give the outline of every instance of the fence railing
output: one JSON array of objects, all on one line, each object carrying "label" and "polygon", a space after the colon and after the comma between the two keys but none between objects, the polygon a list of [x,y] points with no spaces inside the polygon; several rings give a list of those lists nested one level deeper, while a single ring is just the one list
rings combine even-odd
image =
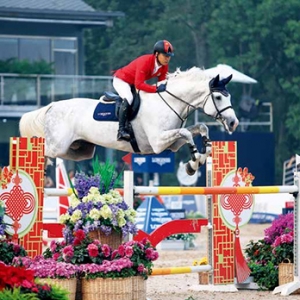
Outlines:
[{"label": "fence railing", "polygon": [[81,76],[59,75],[32,75],[6,74],[0,73],[0,116],[6,114],[10,113],[11,117],[18,113],[18,111],[30,110],[34,107],[39,107],[44,106],[54,101],[62,100],[72,98],[80,97],[98,99],[102,95],[104,91],[111,91],[112,89],[111,76]]},{"label": "fence railing", "polygon": [[[20,117],[24,112],[29,111],[48,104],[54,101],[62,100],[72,98],[81,97],[95,99],[99,99],[103,92],[112,90],[112,76],[80,76],[64,75],[28,75],[0,73],[0,117]],[[254,120],[241,120],[239,127],[245,132],[249,126],[259,126],[268,127],[271,133],[273,130],[273,114],[272,103],[264,102],[261,107],[258,117]],[[211,119],[200,120],[210,126],[219,126],[218,122],[211,122]],[[195,113],[195,124],[199,118],[198,110]]]}]

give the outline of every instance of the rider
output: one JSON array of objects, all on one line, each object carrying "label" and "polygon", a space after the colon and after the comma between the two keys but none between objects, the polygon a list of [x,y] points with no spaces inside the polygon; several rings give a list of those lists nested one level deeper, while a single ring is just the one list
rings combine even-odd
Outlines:
[{"label": "rider", "polygon": [[136,89],[151,93],[160,93],[166,91],[166,84],[161,84],[158,86],[148,85],[145,81],[155,77],[157,77],[159,81],[165,80],[168,70],[168,65],[171,57],[174,56],[173,47],[171,43],[166,40],[160,40],[154,44],[153,54],[148,54],[140,56],[127,65],[115,71],[113,81],[113,86],[123,101],[122,101],[119,112],[119,128],[117,138],[117,140],[121,140],[130,141],[130,135],[126,128],[126,124],[128,113],[128,109],[133,101],[133,96],[131,90],[131,86],[134,85]]}]

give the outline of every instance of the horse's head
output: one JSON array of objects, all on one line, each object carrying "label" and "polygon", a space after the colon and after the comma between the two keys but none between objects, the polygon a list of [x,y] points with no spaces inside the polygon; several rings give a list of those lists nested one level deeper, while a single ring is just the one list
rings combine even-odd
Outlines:
[{"label": "horse's head", "polygon": [[232,77],[232,75],[224,79],[220,80],[219,75],[216,76],[216,77],[210,80],[209,84],[210,92],[209,96],[204,105],[203,109],[204,113],[212,117],[223,125],[225,130],[229,133],[234,132],[239,123],[234,110],[233,109],[231,103],[231,96],[226,88],[226,84],[228,84]]}]

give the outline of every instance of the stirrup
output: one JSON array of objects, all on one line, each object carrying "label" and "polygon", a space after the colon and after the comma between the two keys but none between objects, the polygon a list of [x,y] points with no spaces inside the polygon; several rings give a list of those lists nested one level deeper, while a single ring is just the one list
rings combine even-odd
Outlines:
[{"label": "stirrup", "polygon": [[119,141],[123,140],[126,141],[130,141],[130,134],[128,132],[124,131],[120,132],[122,131],[118,131],[117,140]]}]

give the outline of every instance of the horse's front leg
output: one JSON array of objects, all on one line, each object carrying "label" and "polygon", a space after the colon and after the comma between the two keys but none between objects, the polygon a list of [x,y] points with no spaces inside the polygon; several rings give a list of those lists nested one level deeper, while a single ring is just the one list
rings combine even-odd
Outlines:
[{"label": "horse's front leg", "polygon": [[[209,139],[209,132],[208,128],[205,124],[201,123],[198,123],[196,124],[185,128],[189,131],[190,131],[193,137],[193,138],[200,135]],[[176,152],[187,142],[186,139],[181,138],[174,142],[169,148],[170,149],[174,152]],[[199,152],[203,153],[207,152],[202,150]],[[207,151],[210,151],[212,149],[207,149]]]},{"label": "horse's front leg", "polygon": [[[199,153],[193,139],[193,133],[186,128],[182,128],[180,129],[176,129],[162,132],[159,136],[153,139],[154,143],[153,142],[152,147],[155,153],[159,153],[175,144],[178,140],[184,141],[188,144],[190,151],[191,155],[191,159],[186,165],[186,170],[189,175],[193,175],[199,167],[199,166],[204,164],[207,157],[211,153],[211,148],[208,142],[209,141],[207,137],[203,135],[203,141],[205,141],[205,153]],[[207,134],[208,130],[207,128],[203,134]]]}]

